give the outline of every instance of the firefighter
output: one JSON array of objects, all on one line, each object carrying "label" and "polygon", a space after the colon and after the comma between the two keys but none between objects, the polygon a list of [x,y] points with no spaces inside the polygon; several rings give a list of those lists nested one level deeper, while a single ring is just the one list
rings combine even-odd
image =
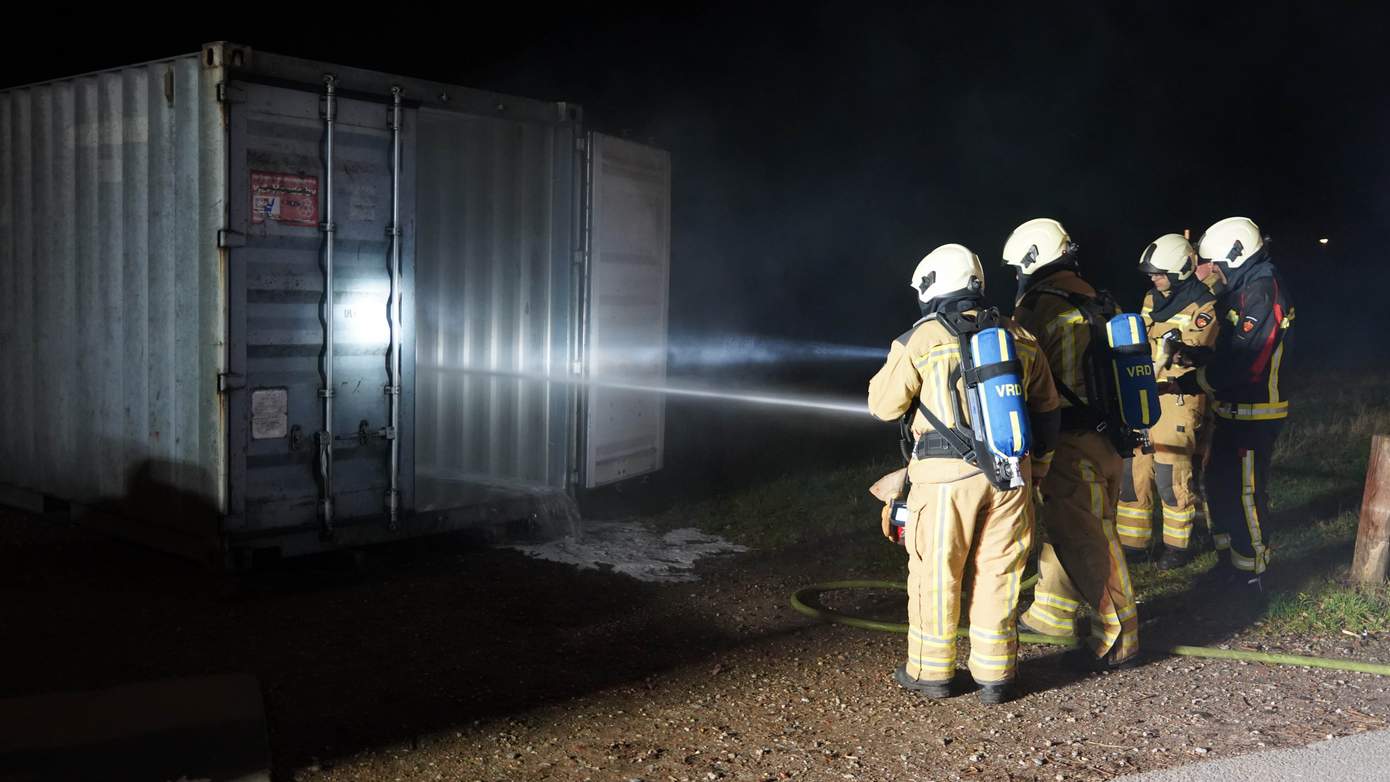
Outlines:
[{"label": "firefighter", "polygon": [[1086,378],[1097,370],[1088,367],[1093,320],[1118,309],[1080,276],[1075,244],[1059,222],[1042,217],[1021,224],[1010,236],[1003,250],[1004,261],[1018,274],[1019,292],[1014,318],[1038,337],[1061,395],[1061,434],[1041,487],[1044,500],[1042,520],[1048,540],[1039,555],[1040,578],[1032,604],[1019,621],[1023,630],[1057,636],[1076,635],[1076,614],[1083,599],[1092,607],[1090,642],[1070,656],[1071,664],[1081,669],[1104,670],[1132,664],[1138,653],[1138,619],[1129,572],[1115,531],[1115,515],[1123,465],[1120,446],[1106,434],[1107,401],[1092,398]]},{"label": "firefighter", "polygon": [[1261,525],[1268,514],[1267,486],[1272,449],[1289,411],[1289,402],[1279,382],[1295,311],[1257,225],[1246,217],[1229,217],[1210,226],[1198,242],[1199,261],[1214,264],[1216,311],[1222,326],[1210,361],[1196,370],[1161,385],[1163,394],[1207,394],[1211,399],[1216,418],[1204,483],[1218,562],[1212,578],[1257,600],[1263,600],[1261,577],[1267,566],[1268,549]]},{"label": "firefighter", "polygon": [[906,664],[894,671],[899,685],[935,699],[961,693],[963,681],[956,675],[956,633],[967,568],[971,570],[969,600],[970,672],[985,704],[999,704],[1014,697],[1017,638],[1016,619],[1021,579],[1031,546],[1033,527],[1030,476],[1042,474],[1046,466],[1034,473],[1027,456],[1018,462],[1017,488],[1000,489],[982,469],[964,459],[951,440],[976,423],[965,403],[959,334],[994,323],[1012,335],[1017,357],[1017,371],[1032,433],[1031,452],[1045,455],[1056,441],[1059,404],[1049,369],[1033,336],[986,304],[983,294],[984,276],[977,255],[959,244],[946,244],[922,258],[910,279],[924,316],[892,343],[886,363],[869,382],[868,404],[871,414],[887,422],[908,416],[913,449],[907,472],[910,485],[906,500],[910,520],[903,536],[909,563],[908,594],[909,634]]},{"label": "firefighter", "polygon": [[[1156,565],[1161,571],[1181,567],[1191,560],[1190,541],[1197,510],[1193,463],[1202,433],[1207,406],[1204,394],[1162,396],[1162,413],[1156,425],[1149,430],[1154,453],[1135,452],[1125,466],[1117,513],[1117,534],[1130,562],[1147,560],[1152,532],[1155,488],[1162,508],[1164,553]],[[1148,275],[1154,286],[1146,295],[1141,309],[1159,382],[1188,373],[1209,354],[1219,329],[1215,313],[1215,294],[1195,276],[1197,256],[1189,241],[1179,234],[1165,234],[1149,244],[1140,256],[1140,271]]]}]

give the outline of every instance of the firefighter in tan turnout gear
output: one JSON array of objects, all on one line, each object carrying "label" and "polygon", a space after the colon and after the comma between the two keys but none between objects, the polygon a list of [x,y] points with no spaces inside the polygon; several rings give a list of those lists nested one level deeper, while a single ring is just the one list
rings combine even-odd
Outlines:
[{"label": "firefighter in tan turnout gear", "polygon": [[1040,488],[1044,499],[1042,524],[1048,540],[1039,555],[1040,578],[1031,607],[1020,619],[1022,630],[1057,636],[1076,635],[1076,614],[1083,600],[1091,606],[1092,624],[1090,642],[1069,659],[1075,667],[1102,670],[1132,663],[1138,652],[1138,620],[1130,577],[1115,529],[1115,512],[1123,468],[1118,427],[1108,425],[1104,399],[1091,399],[1095,373],[1090,347],[1096,323],[1103,323],[1119,309],[1080,276],[1075,245],[1059,222],[1041,217],[1021,224],[1007,240],[1003,253],[1005,263],[1017,270],[1020,288],[1014,318],[1039,339],[1061,397],[1061,435]]},{"label": "firefighter in tan turnout gear", "polygon": [[[1136,452],[1126,465],[1115,526],[1129,561],[1146,561],[1152,538],[1155,489],[1162,509],[1162,534],[1164,553],[1156,565],[1163,570],[1181,567],[1191,559],[1189,544],[1197,509],[1193,463],[1207,410],[1206,396],[1200,393],[1161,396],[1162,412],[1157,425],[1149,430],[1154,453]],[[1209,358],[1219,330],[1215,308],[1216,296],[1194,274],[1199,257],[1188,241],[1179,234],[1165,234],[1147,246],[1140,256],[1140,271],[1148,275],[1155,287],[1146,294],[1141,311],[1147,330],[1158,381],[1175,380]]]},{"label": "firefighter in tan turnout gear", "polygon": [[963,585],[969,582],[970,670],[984,703],[999,703],[1012,699],[1017,651],[1016,616],[1021,579],[1033,538],[1030,475],[1047,469],[1032,467],[1028,455],[1017,459],[1011,488],[998,488],[1001,479],[994,462],[963,454],[981,427],[967,402],[967,380],[979,387],[985,376],[971,353],[961,354],[971,334],[995,325],[1009,333],[1015,355],[997,367],[1016,373],[1019,382],[1009,388],[1025,397],[1032,453],[1046,453],[1056,440],[1058,400],[1049,369],[1033,336],[986,304],[983,294],[984,276],[977,256],[962,245],[947,243],[921,260],[911,279],[924,317],[892,344],[887,361],[869,383],[868,406],[872,415],[889,422],[909,416],[913,455],[908,466],[907,527],[902,536],[909,559],[908,598],[909,631],[906,663],[894,673],[901,686],[937,699],[961,692],[956,675],[956,639]]}]

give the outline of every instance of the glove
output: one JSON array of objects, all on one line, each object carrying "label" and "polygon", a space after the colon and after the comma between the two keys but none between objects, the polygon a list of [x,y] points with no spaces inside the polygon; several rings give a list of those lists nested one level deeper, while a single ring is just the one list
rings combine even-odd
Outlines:
[{"label": "glove", "polygon": [[894,529],[891,522],[892,503],[883,505],[881,512],[881,527],[883,535],[891,542],[897,542]]}]

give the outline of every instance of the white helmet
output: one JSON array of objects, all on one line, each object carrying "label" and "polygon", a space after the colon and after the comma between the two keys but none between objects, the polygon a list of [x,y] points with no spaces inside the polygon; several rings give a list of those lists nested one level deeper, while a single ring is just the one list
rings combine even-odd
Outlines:
[{"label": "white helmet", "polygon": [[933,250],[918,263],[909,284],[917,292],[918,300],[923,304],[951,293],[970,290],[983,292],[984,276],[979,258],[972,251],[960,244],[945,244]]},{"label": "white helmet", "polygon": [[1140,270],[1146,274],[1168,274],[1171,283],[1184,280],[1192,276],[1198,261],[1197,254],[1187,239],[1178,234],[1170,233],[1159,237],[1147,246],[1140,258]]},{"label": "white helmet", "polygon": [[1198,242],[1198,254],[1202,263],[1214,262],[1228,269],[1239,268],[1262,247],[1263,241],[1259,227],[1250,219],[1243,217],[1230,217],[1217,222],[1208,228]]},{"label": "white helmet", "polygon": [[1033,275],[1039,268],[1072,256],[1077,248],[1062,225],[1058,221],[1048,218],[1037,218],[1028,221],[1017,227],[1009,237],[1004,247],[1003,258],[1006,265],[1019,268],[1022,275]]}]

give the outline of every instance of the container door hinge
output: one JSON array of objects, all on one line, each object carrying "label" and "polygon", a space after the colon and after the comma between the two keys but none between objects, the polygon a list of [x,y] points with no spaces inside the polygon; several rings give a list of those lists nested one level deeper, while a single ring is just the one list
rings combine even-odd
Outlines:
[{"label": "container door hinge", "polygon": [[246,387],[246,378],[242,375],[228,372],[218,373],[218,389],[219,393],[225,393],[232,390],[242,389]]},{"label": "container door hinge", "polygon": [[237,248],[244,247],[246,243],[246,239],[245,235],[239,232],[228,229],[219,229],[217,235],[218,248],[222,249]]}]

